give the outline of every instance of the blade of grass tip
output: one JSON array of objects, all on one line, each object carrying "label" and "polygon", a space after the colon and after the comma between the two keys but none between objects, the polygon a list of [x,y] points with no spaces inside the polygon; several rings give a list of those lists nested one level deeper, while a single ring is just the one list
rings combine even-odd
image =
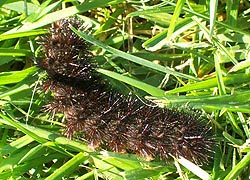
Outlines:
[{"label": "blade of grass tip", "polygon": [[200,81],[199,79],[192,76],[180,73],[163,66],[154,63],[139,57],[126,53],[117,49],[111,47],[97,40],[83,32],[79,31],[78,31],[73,27],[70,28],[79,36],[88,42],[102,48],[111,53],[115,55],[123,58],[133,62],[135,63],[149,68],[158,71],[176,76],[187,79],[190,79],[196,81]]},{"label": "blade of grass tip", "polygon": [[241,161],[237,164],[236,165],[227,175],[224,179],[225,180],[229,180],[237,178],[238,176],[245,168],[246,167],[250,164],[250,153],[247,153]]},{"label": "blade of grass tip", "polygon": [[54,173],[53,173],[48,177],[44,180],[49,180],[62,179],[63,177],[67,177],[69,175],[74,171],[77,169],[78,169],[79,165],[89,158],[89,156],[84,154],[84,153],[81,152],[79,153],[72,158],[62,166],[58,169],[56,169]]},{"label": "blade of grass tip", "polygon": [[167,40],[170,41],[171,39],[171,37],[174,31],[176,24],[177,21],[180,15],[185,2],[185,0],[178,0],[175,8],[174,13],[170,22],[169,29],[168,27]]},{"label": "blade of grass tip", "polygon": [[184,173],[181,169],[181,168],[180,164],[176,158],[174,158],[174,162],[176,169],[177,167],[177,171],[179,175],[179,177],[183,180],[184,180],[188,179]]},{"label": "blade of grass tip", "polygon": [[250,137],[248,140],[247,138],[245,142],[241,147],[240,145],[240,150],[242,153],[246,153],[249,152],[250,154]]},{"label": "blade of grass tip", "polygon": [[180,157],[178,160],[178,162],[188,169],[192,172],[197,176],[203,180],[210,180],[211,178],[211,176],[205,171],[198,166],[184,158],[185,157]]},{"label": "blade of grass tip", "polygon": [[215,22],[216,20],[216,16],[218,4],[218,0],[214,0],[210,1],[210,34],[209,32],[210,38],[211,38],[213,34]]},{"label": "blade of grass tip", "polygon": [[232,136],[226,132],[225,131],[222,133],[225,139],[226,139],[231,143],[237,146],[242,146],[244,142],[242,141],[244,140],[237,139]]},{"label": "blade of grass tip", "polygon": [[50,5],[50,4],[52,0],[48,0],[44,2],[37,8],[37,10],[27,17],[23,22],[23,23],[27,23],[27,22],[31,23],[38,19],[44,15],[49,13],[52,10],[61,4],[62,0],[60,0]]},{"label": "blade of grass tip", "polygon": [[81,180],[90,179],[94,179],[90,177],[93,177],[95,172],[94,171],[96,170],[93,170],[87,173],[82,176],[78,177],[76,180]]},{"label": "blade of grass tip", "polygon": [[215,46],[217,46],[217,48],[221,50],[221,53],[222,51],[225,55],[229,56],[228,57],[234,65],[238,64],[238,62],[226,48],[218,39],[217,37],[213,37],[212,39]]},{"label": "blade of grass tip", "polygon": [[246,136],[248,138],[250,138],[250,129],[248,128],[247,121],[243,115],[243,113],[239,112],[237,112],[238,116],[240,120]]},{"label": "blade of grass tip", "polygon": [[231,68],[228,72],[229,73],[236,72],[243,69],[250,67],[250,59],[248,59],[240,62],[236,65]]}]

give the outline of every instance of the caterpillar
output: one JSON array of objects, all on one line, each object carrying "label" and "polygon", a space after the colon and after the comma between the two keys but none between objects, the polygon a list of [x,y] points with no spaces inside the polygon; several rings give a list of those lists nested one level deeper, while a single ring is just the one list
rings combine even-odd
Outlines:
[{"label": "caterpillar", "polygon": [[70,26],[80,29],[82,24],[80,20],[73,17],[60,20],[56,22],[51,26],[49,34],[41,37],[41,43],[43,47],[43,56],[38,63],[39,67],[47,72],[48,77],[43,83],[43,90],[52,92],[53,96],[53,100],[44,107],[49,113],[59,112],[63,113],[66,118],[64,135],[69,138],[73,138],[75,134],[81,134],[88,143],[90,147],[94,149],[103,148],[112,151],[124,153],[125,152],[132,152],[145,157],[150,160],[159,157],[164,160],[168,161],[170,154],[178,158],[181,156],[189,160],[198,164],[202,164],[209,161],[214,143],[211,127],[209,127],[208,120],[198,112],[193,110],[174,109],[161,108],[153,104],[148,105],[144,103],[138,98],[132,95],[126,95],[111,89],[109,83],[102,78],[95,70],[97,66],[93,59],[93,56],[89,50],[89,46],[86,42],[71,31]]}]

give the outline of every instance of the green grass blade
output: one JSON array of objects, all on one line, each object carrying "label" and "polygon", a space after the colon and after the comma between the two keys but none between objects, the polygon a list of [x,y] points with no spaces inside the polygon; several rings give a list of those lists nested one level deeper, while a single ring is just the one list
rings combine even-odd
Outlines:
[{"label": "green grass blade", "polygon": [[105,160],[106,159],[101,156],[92,156],[92,159],[94,163],[96,168],[98,169],[98,173],[100,173],[102,177],[104,175],[105,178],[120,180],[123,180],[121,173],[120,175],[120,170],[105,161]]},{"label": "green grass blade", "polygon": [[250,153],[247,153],[241,161],[230,171],[224,179],[225,180],[229,180],[237,178],[237,177],[241,172],[242,170],[243,172],[244,168],[250,164]]},{"label": "green grass blade", "polygon": [[220,57],[218,53],[220,52],[216,51],[214,56],[214,60],[215,66],[216,74],[218,85],[220,95],[225,95],[226,93],[225,84],[224,86],[222,71],[220,65],[220,60],[219,56]]},{"label": "green grass blade", "polygon": [[8,117],[8,116],[1,113],[0,112],[0,117],[6,121],[10,124],[18,129],[24,133],[28,135],[34,139],[35,140],[41,143],[46,143],[47,141],[43,138],[42,138],[36,134],[32,132],[20,124]]},{"label": "green grass blade", "polygon": [[[22,13],[26,13],[26,11],[28,8],[28,13],[31,13],[35,11],[38,7],[38,6],[34,4],[29,2],[25,4],[23,1],[10,1],[3,5],[4,8],[10,9],[17,12]],[[25,6],[27,5],[27,9],[26,8]]]},{"label": "green grass blade", "polygon": [[[192,107],[200,109],[205,108],[216,110],[227,109],[231,111],[248,113],[250,112],[250,108],[249,104],[250,100],[249,98],[250,94],[250,91],[246,91],[238,94],[229,95],[215,96],[182,96],[166,95],[166,97],[161,99],[157,98],[157,102],[162,103],[167,106],[171,105],[175,105],[182,106],[183,104],[187,104]],[[156,98],[151,98],[154,99]]]},{"label": "green grass blade", "polygon": [[85,153],[80,152],[68,161],[62,166],[58,169],[52,174],[45,179],[47,180],[49,180],[62,179],[63,177],[67,177],[69,175],[75,170],[79,168],[79,165],[89,158],[88,155],[84,154]]},{"label": "green grass blade", "polygon": [[244,116],[243,113],[239,112],[237,112],[237,113],[239,117],[239,119],[242,125],[244,131],[247,138],[250,138],[250,127],[247,123],[247,121]]},{"label": "green grass blade", "polygon": [[[220,26],[223,27],[228,28],[226,29],[231,29],[231,30],[247,36],[250,36],[250,33],[248,31],[244,31],[239,28],[232,26],[229,25],[225,23],[217,21],[215,21],[215,24]],[[209,21],[210,19],[210,17],[206,15],[199,13],[196,12],[185,7],[183,7],[183,11],[184,11],[191,14],[191,15],[196,16],[203,19],[204,20]],[[170,5],[175,6],[175,4],[171,2],[168,2]]]},{"label": "green grass blade", "polygon": [[6,34],[4,35],[20,32],[28,31],[44,26],[52,23],[63,18],[64,18],[75,15],[75,14],[85,12],[92,9],[99,7],[102,7],[114,1],[115,0],[102,0],[101,2],[98,0],[92,0],[94,1],[85,2],[82,4],[77,6],[73,6],[47,14],[43,17],[37,21],[32,23],[26,24],[23,26],[15,28],[3,34]]},{"label": "green grass blade", "polygon": [[[97,171],[93,170],[87,173],[82,176],[79,177],[75,180],[80,180],[91,179],[89,178],[93,177],[96,172]],[[94,178],[92,178],[92,179],[93,179]]]},{"label": "green grass blade", "polygon": [[0,41],[10,39],[24,37],[35,36],[47,33],[50,32],[46,29],[39,29],[35,30],[32,30],[23,32],[19,32],[10,34],[1,34],[0,37]]},{"label": "green grass blade", "polygon": [[[60,0],[56,1],[50,0],[23,0],[1,0],[0,5],[0,126],[0,153],[0,179],[113,179],[117,180],[144,179],[249,179],[250,129],[249,125],[250,103],[250,73],[249,48],[250,36],[249,29],[250,5],[247,1],[233,0],[216,1],[201,0],[197,1],[169,0],[156,1],[142,0],[137,1],[113,0]],[[207,126],[213,126],[213,130],[216,141],[213,162],[199,167],[174,158],[174,163],[171,158],[167,163],[157,155],[153,161],[147,162],[145,158],[130,152],[125,154],[100,150],[94,151],[87,146],[88,142],[84,140],[84,132],[76,132],[75,141],[61,136],[69,122],[68,116],[63,112],[52,114],[41,111],[42,107],[57,96],[54,92],[44,92],[46,73],[33,65],[33,59],[51,55],[50,50],[44,50],[39,43],[41,35],[49,35],[49,29],[42,28],[60,19],[75,16],[83,23],[83,27],[76,30],[71,28],[85,40],[94,45],[88,49],[93,55],[98,65],[95,70],[110,86],[115,91],[126,87],[126,92],[130,90],[137,95],[149,94],[147,98],[161,107],[165,107],[175,111],[177,109],[202,109],[211,121]],[[58,42],[52,42],[49,47],[57,49],[60,45],[52,46]],[[57,38],[53,35],[52,40]]]},{"label": "green grass blade", "polygon": [[141,180],[147,178],[153,177],[159,175],[160,173],[160,171],[158,170],[149,169],[137,168],[139,169],[128,170],[130,171],[125,171],[124,176],[125,179],[136,179]]},{"label": "green grass blade", "polygon": [[97,71],[103,74],[118,80],[124,82],[140,89],[145,91],[153,96],[164,96],[164,91],[160,89],[147,84],[137,80],[131,78],[126,76],[121,75],[115,72],[110,71],[102,69],[97,69]]},{"label": "green grass blade", "polygon": [[29,151],[29,149],[28,148],[24,148],[20,150],[15,153],[11,156],[7,158],[3,159],[1,159],[0,166],[0,170],[1,176],[2,178],[2,173],[3,171],[7,171],[14,168],[18,163]]},{"label": "green grass blade", "polygon": [[210,8],[209,6],[210,10],[210,39],[213,35],[214,29],[216,18],[217,9],[218,5],[218,0],[212,0],[214,1],[210,1]]},{"label": "green grass blade", "polygon": [[[211,79],[205,80],[204,81],[191,84],[186,85],[178,88],[167,91],[168,94],[172,94],[176,93],[185,92],[196,90],[199,90],[211,88],[218,86],[216,77]],[[250,74],[246,73],[241,73],[237,74],[234,74],[230,75],[230,74],[225,77],[222,77],[222,81],[223,81],[225,85],[235,85],[243,83],[247,83],[249,81],[250,75]]]},{"label": "green grass blade", "polygon": [[0,48],[0,56],[26,56],[31,54],[31,51],[24,49],[16,49],[4,48]]},{"label": "green grass blade", "polygon": [[141,65],[155,70],[158,71],[180,77],[187,79],[191,79],[196,81],[200,81],[197,78],[181,73],[174,71],[169,68],[165,67],[162,66],[146,60],[142,58],[129,54],[111,47],[104,44],[90,36],[85,33],[78,31],[73,27],[71,27],[74,32],[80,36],[80,37],[93,44],[104,49],[109,52],[115,55],[116,56],[118,56],[133,62]]},{"label": "green grass blade", "polygon": [[[34,140],[39,141],[39,140],[45,142],[45,144],[49,142],[55,143],[55,145],[59,145],[64,146],[79,152],[82,151],[87,152],[91,152],[93,151],[89,149],[87,145],[85,145],[82,143],[68,139],[68,138],[60,136],[51,132],[44,130],[40,128],[31,126],[27,124],[19,123],[21,122],[16,122],[7,117],[6,115],[0,114],[0,115],[2,118],[3,119],[0,118],[0,122],[4,124],[9,125],[15,127],[19,130],[23,132],[26,132],[26,134],[33,138]],[[35,134],[34,136],[30,136],[30,132],[33,134]]]},{"label": "green grass blade", "polygon": [[247,68],[250,67],[250,61],[248,60],[244,60],[246,61],[242,61],[234,66],[232,69],[230,69],[229,73],[236,72]]},{"label": "green grass blade", "polygon": [[176,25],[176,23],[180,15],[185,2],[185,0],[178,0],[175,8],[173,16],[172,16],[170,24],[168,30],[167,37],[167,41],[170,41]]},{"label": "green grass blade", "polygon": [[218,41],[218,38],[213,37],[213,41],[217,47],[219,49],[220,49],[222,54],[226,54],[227,56],[231,61],[231,62],[235,64],[235,65],[239,63],[238,62],[232,55],[225,47],[222,43]]},{"label": "green grass blade", "polygon": [[0,73],[0,85],[4,85],[9,84],[16,83],[21,81],[30,75],[31,75],[38,71],[38,68],[36,67],[32,67],[19,71],[4,72]]},{"label": "green grass blade", "polygon": [[41,17],[47,14],[54,9],[59,6],[62,2],[62,0],[56,2],[50,5],[48,4],[50,4],[52,0],[48,0],[44,2],[43,2],[39,8],[37,8],[37,10],[28,16],[24,21],[24,23],[31,23],[35,21]]},{"label": "green grass blade", "polygon": [[237,25],[238,13],[240,2],[240,0],[236,0],[230,1],[232,0],[227,0],[226,3],[227,7],[226,9],[227,19],[227,23],[232,26],[236,26]]},{"label": "green grass blade", "polygon": [[[24,162],[30,160],[28,159],[32,159],[39,154],[39,156],[41,156],[41,152],[40,154],[39,152],[44,149],[44,146],[40,144],[36,146],[35,147],[30,149],[29,152],[28,152],[21,158],[17,164],[20,164]],[[43,154],[46,152],[42,152]]]},{"label": "green grass blade", "polygon": [[21,137],[18,139],[14,141],[9,144],[6,145],[1,148],[1,155],[3,156],[7,154],[12,153],[17,150],[20,149],[25,146],[29,144],[34,141],[34,139],[27,135],[23,135],[25,136]]},{"label": "green grass blade", "polygon": [[196,175],[203,180],[210,180],[211,178],[211,176],[205,171],[198,166],[193,163],[182,157],[181,156],[178,160],[178,162],[188,169]]},{"label": "green grass blade", "polygon": [[125,155],[127,154],[122,155],[118,153],[115,153],[106,151],[102,151],[100,152],[105,158],[105,162],[106,162],[113,165],[114,166],[123,170],[130,170],[132,169],[141,167],[140,161],[136,155]]},{"label": "green grass blade", "polygon": [[16,94],[19,92],[29,89],[31,88],[27,85],[25,84],[22,85],[18,86],[14,86],[16,87],[10,89],[5,92],[0,94],[0,98],[3,99],[10,100],[10,97],[9,96]]}]

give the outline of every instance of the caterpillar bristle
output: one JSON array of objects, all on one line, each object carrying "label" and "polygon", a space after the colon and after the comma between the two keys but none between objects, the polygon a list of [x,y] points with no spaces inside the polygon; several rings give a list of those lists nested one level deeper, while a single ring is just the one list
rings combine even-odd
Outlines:
[{"label": "caterpillar bristle", "polygon": [[69,27],[73,26],[78,29],[81,28],[81,22],[75,18],[66,18],[54,23],[50,29],[50,34],[42,38],[44,56],[39,63],[40,67],[46,71],[49,77],[44,83],[43,88],[45,92],[50,91],[52,92],[54,100],[44,107],[49,112],[59,112],[64,113],[66,120],[65,122],[66,128],[63,134],[69,138],[73,138],[77,134],[81,134],[83,138],[87,141],[92,149],[97,149],[104,148],[108,150],[122,153],[127,152],[131,152],[136,153],[145,157],[149,160],[159,157],[163,160],[167,160],[171,157],[169,154],[178,157],[182,156],[189,160],[199,164],[209,161],[210,156],[214,142],[211,129],[207,123],[207,119],[203,117],[197,112],[190,110],[177,110],[160,108],[153,104],[149,105],[142,103],[140,99],[132,95],[124,95],[111,89],[109,85],[95,72],[96,64],[92,59],[92,55],[89,51],[89,45],[83,40],[73,33]]},{"label": "caterpillar bristle", "polygon": [[54,23],[50,29],[50,35],[44,36],[40,44],[44,45],[43,46],[44,58],[42,58],[38,64],[42,69],[46,70],[49,76],[54,79],[58,81],[67,81],[68,78],[72,81],[83,80],[87,80],[91,79],[95,65],[90,60],[92,57],[92,55],[88,49],[88,46],[85,41],[84,41],[71,31],[70,26],[73,26],[78,29],[81,27],[81,23],[75,18],[67,18],[58,21]]}]

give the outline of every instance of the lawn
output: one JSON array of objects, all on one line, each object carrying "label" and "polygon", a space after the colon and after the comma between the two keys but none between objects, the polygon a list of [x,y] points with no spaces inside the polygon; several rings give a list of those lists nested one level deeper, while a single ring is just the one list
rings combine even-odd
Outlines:
[{"label": "lawn", "polygon": [[[129,180],[150,179],[222,179],[229,180],[233,179],[244,180],[250,178],[250,82],[250,2],[246,0],[226,0],[222,1],[194,0],[126,0],[62,0],[58,1],[46,0],[1,0],[0,5],[0,139],[0,179],[46,179],[50,180],[69,179],[125,179]],[[43,53],[42,38],[49,36],[49,28],[55,21],[73,16],[83,22],[82,27],[78,29],[71,27],[72,32],[89,44],[89,50],[93,56],[93,60],[97,64],[95,70],[114,90],[126,94],[131,93],[146,101],[155,102],[159,107],[173,110],[182,109],[186,111],[203,113],[206,118],[211,129],[214,142],[213,153],[208,163],[199,165],[184,158],[171,156],[167,161],[158,157],[151,161],[130,151],[123,153],[108,151],[105,147],[94,150],[89,147],[81,133],[70,139],[64,136],[66,118],[63,113],[47,113],[43,108],[57,95],[43,90],[43,84],[48,75],[45,71],[38,67]]]}]

